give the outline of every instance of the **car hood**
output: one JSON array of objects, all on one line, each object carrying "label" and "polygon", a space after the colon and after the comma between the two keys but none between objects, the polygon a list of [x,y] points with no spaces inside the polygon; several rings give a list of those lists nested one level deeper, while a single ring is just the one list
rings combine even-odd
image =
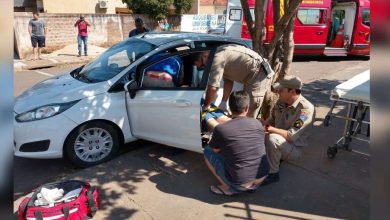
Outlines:
[{"label": "car hood", "polygon": [[35,108],[49,104],[58,103],[64,103],[88,97],[94,96],[107,91],[109,86],[107,82],[93,83],[88,83],[82,82],[73,78],[69,73],[68,73],[50,78],[39,83],[24,92],[16,98],[14,107],[14,111],[18,114],[31,110]]}]

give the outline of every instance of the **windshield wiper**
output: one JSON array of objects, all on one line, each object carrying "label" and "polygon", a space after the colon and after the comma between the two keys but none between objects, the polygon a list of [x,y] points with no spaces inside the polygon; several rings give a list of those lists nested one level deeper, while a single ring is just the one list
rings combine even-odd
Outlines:
[{"label": "windshield wiper", "polygon": [[87,77],[82,73],[77,73],[75,76],[76,79],[81,79],[85,80],[90,83],[94,82],[93,81]]},{"label": "windshield wiper", "polygon": [[83,65],[79,67],[70,72],[71,76],[75,77],[80,73],[84,66],[85,65]]}]

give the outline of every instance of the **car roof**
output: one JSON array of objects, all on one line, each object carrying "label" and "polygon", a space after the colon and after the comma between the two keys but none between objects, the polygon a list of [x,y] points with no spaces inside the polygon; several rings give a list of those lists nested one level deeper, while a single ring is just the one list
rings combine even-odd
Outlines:
[{"label": "car roof", "polygon": [[166,32],[147,32],[133,37],[141,39],[143,40],[154,45],[158,46],[172,42],[177,41],[183,40],[200,41],[204,40],[205,41],[209,40],[214,41],[225,41],[235,43],[245,44],[246,42],[244,40],[237,38],[233,38],[229,36],[219,35],[214,35],[201,33],[187,32],[180,32],[170,31]]}]

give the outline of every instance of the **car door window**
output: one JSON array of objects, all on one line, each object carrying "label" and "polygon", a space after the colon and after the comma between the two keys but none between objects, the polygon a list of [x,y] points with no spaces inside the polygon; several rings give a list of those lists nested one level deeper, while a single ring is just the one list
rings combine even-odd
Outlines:
[{"label": "car door window", "polygon": [[363,9],[362,12],[362,23],[367,26],[370,26],[370,9]]},{"label": "car door window", "polygon": [[78,75],[80,79],[85,79],[86,82],[99,82],[108,80],[114,77],[132,63],[146,54],[155,48],[155,46],[147,42],[139,40],[134,38],[134,39],[127,40],[119,43],[113,46],[106,51],[102,54],[96,59],[84,66]]},{"label": "car door window", "polygon": [[240,21],[242,16],[242,10],[240,9],[230,9],[229,16],[229,20],[234,21]]},{"label": "car door window", "polygon": [[197,55],[210,54],[210,49],[203,49],[205,50],[191,51],[186,50],[171,54],[163,53],[155,54],[142,64],[145,67],[141,69],[139,74],[142,81],[141,89],[163,90],[170,89],[176,90],[191,89],[205,89],[202,85],[204,74],[202,69],[198,69],[194,64],[194,60]]},{"label": "car door window", "polygon": [[304,25],[321,25],[326,23],[326,10],[324,9],[299,9],[297,15],[298,20]]},{"label": "car door window", "polygon": [[126,67],[131,64],[129,63],[131,62],[129,58],[128,57],[127,51],[123,50],[123,51],[117,53],[112,55],[113,56],[108,57],[108,66],[115,66],[115,68],[121,68]]}]

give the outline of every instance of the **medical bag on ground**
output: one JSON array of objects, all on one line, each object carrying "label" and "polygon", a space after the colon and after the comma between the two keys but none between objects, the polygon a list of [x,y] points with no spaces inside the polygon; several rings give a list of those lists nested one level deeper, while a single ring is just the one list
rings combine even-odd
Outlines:
[{"label": "medical bag on ground", "polygon": [[54,220],[79,220],[91,218],[99,208],[99,193],[98,188],[92,186],[86,182],[75,180],[69,180],[67,181],[48,183],[36,189],[31,197],[24,198],[18,209],[18,220],[43,220],[47,219]]}]

